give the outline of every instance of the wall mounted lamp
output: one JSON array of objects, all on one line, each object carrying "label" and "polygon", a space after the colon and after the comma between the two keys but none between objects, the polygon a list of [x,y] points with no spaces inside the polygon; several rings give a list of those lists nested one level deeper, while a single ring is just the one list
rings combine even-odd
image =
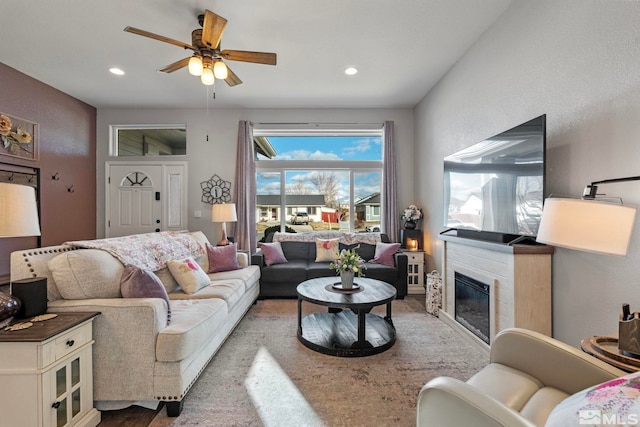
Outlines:
[{"label": "wall mounted lamp", "polygon": [[626,255],[632,232],[636,213],[636,207],[622,204],[621,200],[614,202],[610,199],[597,199],[597,189],[599,184],[640,180],[640,176],[592,182],[586,186],[581,199],[548,197],[545,201],[543,212],[536,240],[542,243],[579,250],[615,255]]}]

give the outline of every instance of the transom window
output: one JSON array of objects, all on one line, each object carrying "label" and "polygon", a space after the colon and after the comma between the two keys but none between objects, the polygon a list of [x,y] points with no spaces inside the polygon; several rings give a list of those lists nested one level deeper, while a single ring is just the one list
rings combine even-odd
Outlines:
[{"label": "transom window", "polygon": [[[257,238],[261,239],[266,228],[279,225],[281,229],[291,227],[299,231],[340,229],[361,232],[376,226],[380,229],[381,218],[380,213],[383,161],[382,128],[382,124],[349,129],[336,129],[300,127],[294,129],[262,128],[257,126],[253,129],[256,152],[256,188]],[[304,212],[308,217],[308,224],[306,218],[295,215]]]}]

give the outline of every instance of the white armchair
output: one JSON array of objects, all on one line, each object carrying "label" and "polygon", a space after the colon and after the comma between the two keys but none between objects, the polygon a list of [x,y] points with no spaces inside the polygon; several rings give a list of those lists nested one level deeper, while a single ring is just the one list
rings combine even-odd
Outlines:
[{"label": "white armchair", "polygon": [[419,395],[417,406],[417,426],[493,426],[526,427],[543,426],[552,410],[567,397],[591,386],[622,376],[626,373],[562,342],[533,331],[514,328],[499,332],[491,346],[490,363],[466,382],[446,377],[435,378],[424,386]]}]

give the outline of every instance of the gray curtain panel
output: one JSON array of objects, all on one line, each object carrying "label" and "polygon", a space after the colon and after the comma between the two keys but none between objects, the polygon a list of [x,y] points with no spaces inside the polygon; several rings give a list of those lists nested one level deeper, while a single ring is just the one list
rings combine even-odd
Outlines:
[{"label": "gray curtain panel", "polygon": [[383,130],[384,158],[384,164],[382,200],[382,204],[384,211],[384,220],[383,229],[388,236],[391,242],[397,242],[400,225],[397,197],[397,185],[394,136],[394,121],[385,121]]},{"label": "gray curtain panel", "polygon": [[251,254],[256,251],[256,236],[253,230],[256,224],[255,213],[255,205],[256,183],[254,156],[253,131],[251,123],[247,121],[240,121],[238,130],[235,196],[237,215],[238,220],[235,224],[235,239],[238,249],[250,251]]}]

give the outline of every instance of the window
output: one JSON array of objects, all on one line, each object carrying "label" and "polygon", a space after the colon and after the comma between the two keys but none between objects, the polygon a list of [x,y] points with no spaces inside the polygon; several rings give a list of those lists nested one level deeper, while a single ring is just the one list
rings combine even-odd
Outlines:
[{"label": "window", "polygon": [[110,130],[111,140],[110,155],[115,157],[134,156],[153,156],[186,155],[186,125],[111,125]]},{"label": "window", "polygon": [[[256,206],[258,213],[266,206],[277,207],[279,212],[287,212],[285,216],[278,215],[270,221],[257,223],[257,240],[262,238],[262,232],[265,228],[276,225],[291,227],[299,231],[312,230],[344,230],[347,223],[350,231],[364,232],[369,225],[380,225],[381,220],[380,211],[383,163],[382,128],[381,124],[357,129],[336,129],[300,127],[295,129],[284,129],[254,126],[254,139],[256,150],[256,187],[257,191]],[[308,224],[302,221],[292,221],[291,214],[297,212],[307,212]]]}]

